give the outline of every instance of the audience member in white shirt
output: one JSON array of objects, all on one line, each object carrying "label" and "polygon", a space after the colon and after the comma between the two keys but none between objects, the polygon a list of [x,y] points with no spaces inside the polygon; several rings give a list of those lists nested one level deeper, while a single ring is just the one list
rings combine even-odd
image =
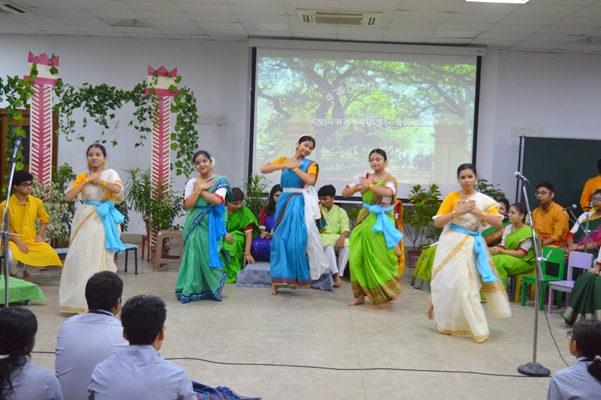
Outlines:
[{"label": "audience member in white shirt", "polygon": [[5,308],[0,310],[0,332],[2,332],[0,343],[0,399],[11,400],[24,399],[63,400],[60,386],[54,374],[50,371],[37,366],[30,361],[30,354],[35,344],[35,336],[38,326],[36,317],[32,312],[26,309],[14,308]]},{"label": "audience member in white shirt", "polygon": [[88,388],[93,370],[97,364],[124,349],[130,344],[123,338],[123,329],[120,321],[114,317],[119,313],[122,303],[123,282],[117,274],[109,271],[102,271],[93,275],[87,282],[85,292],[89,312],[71,317],[62,324],[57,339],[55,366],[56,374],[61,386],[64,398],[68,400],[76,400],[88,398]]},{"label": "audience member in white shirt", "polygon": [[130,343],[129,347],[97,365],[92,374],[91,383],[88,389],[90,400],[122,400],[141,399],[182,400],[196,400],[196,395],[193,390],[192,382],[182,367],[164,359],[158,352],[161,347],[165,337],[166,306],[163,300],[155,296],[138,295],[129,299],[123,307],[121,314],[124,336]]},{"label": "audience member in white shirt", "polygon": [[573,330],[568,332],[570,353],[577,358],[577,362],[568,368],[559,371],[554,374],[550,382],[547,400],[590,400],[599,399],[601,394],[601,320],[581,320],[574,325]]}]

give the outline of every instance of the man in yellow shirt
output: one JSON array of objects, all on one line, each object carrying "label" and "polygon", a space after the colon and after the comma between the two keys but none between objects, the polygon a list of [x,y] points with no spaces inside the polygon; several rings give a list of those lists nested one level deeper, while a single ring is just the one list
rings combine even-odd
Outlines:
[{"label": "man in yellow shirt", "polygon": [[[31,195],[33,176],[25,170],[15,172],[13,180],[13,188],[14,194],[8,199],[9,225],[9,230],[11,234],[9,238],[9,260],[12,255],[10,276],[16,277],[19,270],[23,269],[23,279],[29,282],[31,267],[41,268],[48,266],[63,266],[55,250],[45,242],[43,238],[49,218],[43,204],[42,200]],[[6,201],[0,203],[0,218],[3,218]],[[36,217],[40,223],[39,231],[36,231],[35,224]]]},{"label": "man in yellow shirt", "polygon": [[557,247],[565,245],[565,241],[566,235],[569,229],[569,217],[562,207],[553,201],[555,189],[553,185],[548,182],[543,182],[537,185],[535,194],[540,206],[533,210],[532,215],[535,231],[541,236],[542,246],[550,246]]},{"label": "man in yellow shirt", "polygon": [[599,159],[597,163],[597,167],[600,174],[596,176],[587,180],[584,186],[581,197],[580,202],[581,208],[582,206],[583,211],[591,211],[591,200],[593,192],[598,189],[601,189],[601,159]]}]

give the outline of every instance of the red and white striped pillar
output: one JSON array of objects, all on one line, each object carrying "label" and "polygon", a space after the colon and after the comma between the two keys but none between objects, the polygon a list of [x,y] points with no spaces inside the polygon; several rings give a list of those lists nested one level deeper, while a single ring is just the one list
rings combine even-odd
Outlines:
[{"label": "red and white striped pillar", "polygon": [[[152,141],[151,168],[151,180],[153,189],[152,194],[153,200],[158,198],[163,194],[158,189],[169,190],[170,176],[170,141],[171,129],[170,125],[171,119],[171,97],[177,96],[179,92],[175,89],[177,74],[177,67],[169,72],[163,65],[155,71],[148,65],[148,87],[145,93],[153,95],[153,112]],[[150,234],[150,241],[149,246],[151,250],[151,259],[153,255],[153,250],[156,246],[156,233],[153,228]]]},{"label": "red and white striped pillar", "polygon": [[[28,62],[28,69],[30,74],[33,66],[35,65],[37,70],[37,75],[32,85],[33,91],[30,110],[30,152],[29,169],[31,174],[37,177],[39,182],[44,186],[51,183],[52,175],[52,96],[53,92],[52,87],[55,86],[58,75],[57,71],[52,71],[59,66],[59,57],[50,58],[44,53],[36,57],[29,51]],[[26,74],[25,79],[29,79],[30,75]]]}]

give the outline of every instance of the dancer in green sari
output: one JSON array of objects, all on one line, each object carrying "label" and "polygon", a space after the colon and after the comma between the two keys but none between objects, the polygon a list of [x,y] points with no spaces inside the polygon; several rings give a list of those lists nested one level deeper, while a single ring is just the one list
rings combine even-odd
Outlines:
[{"label": "dancer in green sari", "polygon": [[207,151],[197,151],[193,158],[196,170],[201,174],[197,177],[190,179],[186,185],[184,197],[184,207],[189,210],[183,230],[184,246],[182,260],[175,287],[176,296],[183,304],[192,301],[209,299],[221,301],[221,294],[227,275],[224,271],[224,264],[220,256],[223,238],[226,233],[224,218],[226,212],[224,202],[230,200],[231,194],[229,184],[226,177],[217,175],[212,172],[213,160]]},{"label": "dancer in green sari", "polygon": [[237,279],[237,273],[248,264],[254,264],[255,261],[251,254],[252,239],[259,233],[258,221],[250,209],[243,205],[244,198],[244,194],[240,188],[236,187],[232,189],[232,199],[226,206],[228,214],[227,221],[227,233],[224,238],[224,247],[230,256],[230,261],[225,267],[228,277],[226,283],[235,283]]},{"label": "dancer in green sari", "polygon": [[355,185],[346,187],[342,193],[343,197],[348,197],[360,190],[364,204],[350,237],[350,249],[349,262],[354,299],[349,302],[349,307],[365,303],[365,296],[369,297],[374,305],[391,301],[399,295],[402,289],[398,281],[398,260],[395,252],[402,237],[401,233],[396,229],[394,221],[393,206],[397,188],[397,180],[385,171],[386,161],[386,153],[380,149],[373,149],[369,155],[369,161],[374,173],[368,174]]},{"label": "dancer in green sari", "polygon": [[508,217],[510,224],[505,228],[500,245],[490,248],[490,252],[501,282],[506,286],[506,281],[508,276],[531,272],[534,268],[534,256],[532,246],[532,240],[531,227],[525,224],[525,220],[527,213],[526,206],[522,203],[516,203],[509,208]]}]

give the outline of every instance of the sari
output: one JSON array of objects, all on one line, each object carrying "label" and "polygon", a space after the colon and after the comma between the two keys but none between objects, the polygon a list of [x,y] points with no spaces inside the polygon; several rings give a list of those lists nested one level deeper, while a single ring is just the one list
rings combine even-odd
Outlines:
[{"label": "sari", "polygon": [[570,298],[568,306],[562,315],[566,324],[573,325],[580,320],[587,319],[601,320],[601,275],[593,273],[584,273],[576,279]]},{"label": "sari", "polygon": [[[525,255],[521,258],[506,254],[501,254],[493,255],[492,259],[498,273],[499,277],[505,288],[508,276],[531,272],[535,268],[534,259],[534,253],[531,247]],[[532,238],[531,227],[526,225],[517,230],[513,230],[513,225],[504,228],[512,230],[505,237],[504,248],[507,250],[519,250],[523,242]]]},{"label": "sari", "polygon": [[[593,219],[589,217],[596,212],[586,212],[579,216],[577,224],[576,222],[571,230],[567,235],[568,239],[571,235],[573,238],[573,242],[579,246],[584,246],[591,243],[591,239],[599,248],[601,245],[601,216]],[[593,250],[587,250],[586,252],[592,253],[595,257],[598,254]],[[588,230],[588,237],[585,235],[584,230]],[[568,246],[564,246],[562,249],[567,250]],[[590,219],[586,220],[588,216]]]},{"label": "sari", "polygon": [[[223,204],[213,205],[200,195],[195,206],[188,211],[183,232],[184,245],[182,259],[176,282],[175,293],[178,300],[184,304],[191,301],[208,300],[222,301],[221,293],[227,277],[221,257],[223,238],[226,232],[224,216],[227,212]],[[230,186],[225,176],[217,176],[212,178],[213,184],[207,191],[214,194],[218,189],[225,188],[227,192],[226,201],[229,200]]]},{"label": "sari", "polygon": [[[123,221],[123,215],[114,209],[113,200],[117,202],[123,201],[124,189],[117,196],[100,185],[86,184],[80,194],[80,199],[84,201],[76,210],[72,223],[69,249],[65,260],[60,282],[59,295],[60,312],[75,313],[83,313],[88,311],[87,302],[85,298],[85,287],[89,278],[97,272],[106,271],[116,272],[117,268],[114,261],[115,251],[124,250],[123,245],[118,236],[120,232],[120,225]],[[100,175],[100,179],[107,182],[121,184],[120,178],[116,171],[107,168]],[[108,208],[109,214],[117,213],[122,218],[113,220],[112,225],[99,212]],[[70,189],[83,182],[86,178],[87,173],[80,173]]]},{"label": "sari", "polygon": [[[475,247],[476,236],[464,232],[468,231],[477,234],[483,227],[480,217],[470,213],[457,216],[443,229],[433,263],[431,289],[435,320],[440,333],[458,336],[472,336],[476,342],[482,342],[489,338],[488,326],[481,303],[480,290],[486,298],[489,310],[494,318],[503,318],[511,315],[506,291],[501,283],[487,248],[481,249],[488,260],[487,265],[477,265]],[[498,214],[496,201],[485,195],[477,192],[466,200],[474,200],[477,207],[491,214]],[[444,200],[436,216],[449,213],[461,199],[458,192],[451,192]],[[498,279],[484,283],[479,273],[479,267],[487,268]],[[458,226],[461,230],[452,229],[452,225]]]},{"label": "sari", "polygon": [[[368,296],[374,305],[380,304],[394,300],[403,291],[398,281],[399,273],[398,268],[399,264],[395,250],[403,235],[395,228],[395,217],[391,206],[384,209],[378,205],[382,202],[382,197],[370,190],[363,190],[362,195],[364,206],[360,212],[350,237],[350,243],[349,266],[351,274],[351,283],[354,297],[358,298],[362,295]],[[387,241],[386,234],[382,231],[377,231],[376,225],[386,218],[393,225],[393,229],[398,233],[398,240],[394,243]],[[395,177],[389,176],[374,184],[381,187],[392,181],[396,187]],[[370,210],[367,206],[379,206],[385,213],[378,214]]]},{"label": "sari", "polygon": [[[272,284],[280,286],[284,285],[308,287],[312,284],[311,280],[318,280],[328,269],[328,264],[321,246],[321,242],[315,221],[319,216],[319,206],[315,189],[312,185],[306,185],[290,168],[282,171],[281,184],[283,190],[276,205],[275,219],[270,258],[270,271]],[[302,164],[298,167],[304,172],[309,173],[310,169],[318,176],[318,167],[316,163],[306,158],[299,160]],[[322,288],[327,289],[334,284],[330,277],[328,283]],[[276,164],[284,162],[285,157],[274,162]]]},{"label": "sari", "polygon": [[237,279],[237,274],[244,266],[244,256],[246,240],[245,228],[251,227],[253,236],[257,235],[259,231],[259,227],[256,218],[250,209],[243,205],[239,210],[227,215],[227,231],[234,237],[234,243],[229,243],[224,240],[223,245],[224,249],[230,254],[230,262],[225,266],[225,270],[228,276],[225,283],[235,283]]}]

